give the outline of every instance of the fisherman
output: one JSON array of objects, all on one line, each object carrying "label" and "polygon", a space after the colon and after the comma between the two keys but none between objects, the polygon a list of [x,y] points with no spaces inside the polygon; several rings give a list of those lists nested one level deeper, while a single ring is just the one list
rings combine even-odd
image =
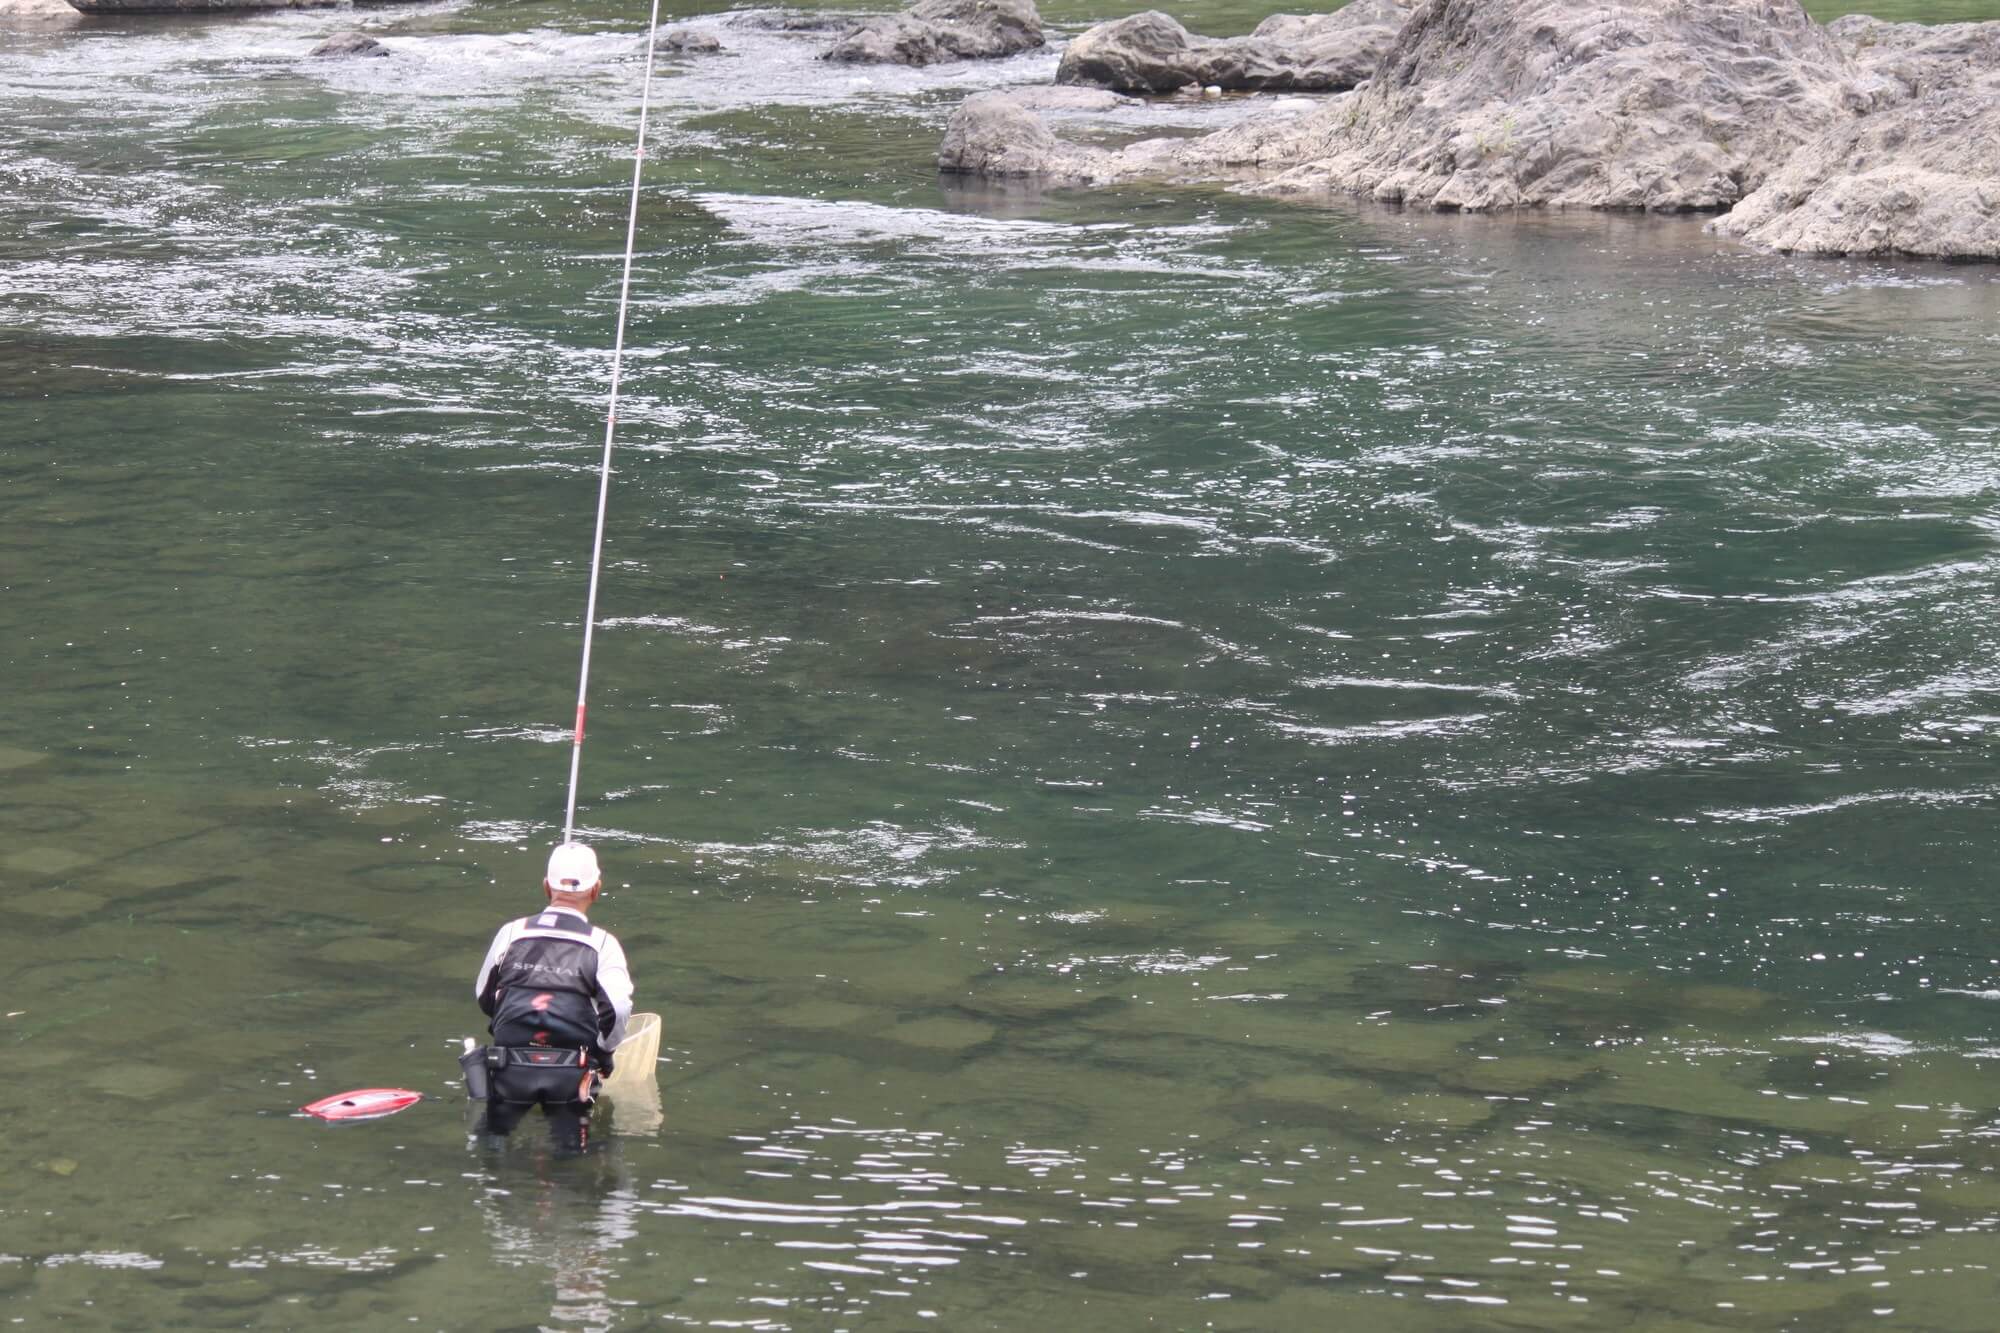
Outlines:
[{"label": "fisherman", "polygon": [[[497,932],[478,973],[474,991],[495,1043],[486,1051],[488,1130],[506,1135],[538,1103],[551,1118],[573,1123],[580,1148],[598,1079],[612,1070],[612,1053],[623,1039],[632,1008],[633,986],[624,952],[614,935],[590,924],[587,913],[601,889],[601,872],[591,847],[570,841],[552,849],[543,883],[548,909],[504,924]],[[555,1127],[559,1141],[569,1137],[561,1123]]]}]

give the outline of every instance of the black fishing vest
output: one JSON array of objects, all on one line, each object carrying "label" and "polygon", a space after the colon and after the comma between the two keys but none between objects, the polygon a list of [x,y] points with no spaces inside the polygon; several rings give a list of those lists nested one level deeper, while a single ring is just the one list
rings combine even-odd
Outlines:
[{"label": "black fishing vest", "polygon": [[533,918],[531,928],[535,933],[513,941],[496,965],[489,984],[494,994],[490,1030],[498,1046],[596,1047],[615,1019],[610,1003],[597,981],[598,956],[591,926],[568,912],[550,911]]}]

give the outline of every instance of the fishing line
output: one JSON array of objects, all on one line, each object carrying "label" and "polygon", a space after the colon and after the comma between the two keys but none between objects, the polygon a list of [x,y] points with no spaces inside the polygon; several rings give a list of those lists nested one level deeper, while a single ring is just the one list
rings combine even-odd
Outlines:
[{"label": "fishing line", "polygon": [[632,270],[658,24],[659,0],[653,0],[648,33],[646,58],[633,171],[599,483],[586,612],[585,617],[563,839],[565,843],[572,841],[582,748],[584,739],[586,708],[608,500]]}]

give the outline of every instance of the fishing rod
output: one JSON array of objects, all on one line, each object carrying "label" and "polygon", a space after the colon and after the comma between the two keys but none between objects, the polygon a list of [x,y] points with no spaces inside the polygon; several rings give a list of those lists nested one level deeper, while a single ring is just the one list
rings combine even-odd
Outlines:
[{"label": "fishing rod", "polygon": [[[572,841],[585,722],[587,695],[605,529],[638,213],[658,24],[659,0],[652,0],[625,244],[602,455],[570,767],[563,842]],[[335,1094],[298,1108],[297,1114],[330,1122],[372,1120],[392,1115],[425,1099],[421,1093],[403,1088],[370,1088]],[[650,1027],[635,1033],[657,1051],[659,1024],[655,1014]],[[630,1069],[654,1070],[654,1056],[631,1062]],[[465,1039],[466,1059],[472,1059],[473,1040]],[[627,1093],[639,1082],[628,1074]],[[627,1073],[628,1064],[621,1062],[618,1072]]]},{"label": "fishing rod", "polygon": [[596,516],[584,627],[563,836],[564,843],[572,841],[586,714],[587,698],[606,521],[632,271],[658,25],[659,0],[652,0],[626,235],[599,480]]}]

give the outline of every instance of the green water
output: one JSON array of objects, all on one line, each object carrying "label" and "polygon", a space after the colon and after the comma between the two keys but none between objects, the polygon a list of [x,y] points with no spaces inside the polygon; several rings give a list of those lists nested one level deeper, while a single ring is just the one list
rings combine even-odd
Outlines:
[{"label": "green water", "polygon": [[[659,1127],[626,1108],[583,1160],[559,1159],[532,1125],[502,1151],[475,1142],[451,1078],[490,930],[529,905],[560,812],[637,81],[634,10],[474,3],[381,11],[396,59],[310,66],[297,58],[341,13],[0,35],[0,886],[6,893],[0,1312],[35,1328],[842,1328],[1990,1328],[2000,1148],[1992,1106],[1993,862],[2000,280],[1990,268],[1786,261],[1720,244],[1687,219],[1422,217],[1352,206],[1294,209],[1201,189],[1042,194],[941,184],[930,165],[944,116],[967,90],[1047,79],[1054,56],[924,73],[827,69],[813,39],[725,26],[729,56],[668,64],[650,160],[579,821],[607,860],[609,924],[666,1024]],[[435,1094],[393,1120],[329,1128],[287,1114],[315,1096],[375,1084]],[[1245,30],[1270,7],[1219,3],[1179,12],[1206,31]],[[1135,112],[1133,125],[1199,126],[1228,107]],[[1887,17],[2000,18],[2000,6],[1921,4]],[[1110,11],[1050,8],[1065,33]]]}]

